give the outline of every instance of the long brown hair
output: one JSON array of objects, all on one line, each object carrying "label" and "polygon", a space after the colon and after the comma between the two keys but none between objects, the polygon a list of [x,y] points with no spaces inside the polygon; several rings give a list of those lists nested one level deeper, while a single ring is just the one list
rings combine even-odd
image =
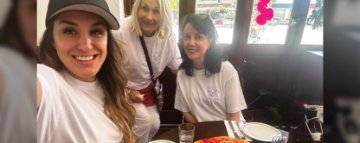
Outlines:
[{"label": "long brown hair", "polygon": [[[96,77],[101,84],[104,91],[105,97],[104,110],[107,115],[115,124],[124,135],[123,141],[126,143],[132,143],[136,142],[137,138],[136,134],[133,130],[135,123],[135,108],[129,103],[127,99],[127,95],[125,91],[127,82],[127,78],[123,62],[125,54],[124,53],[122,47],[114,38],[110,30],[109,26],[107,26],[108,37],[107,56]],[[46,29],[43,36],[42,40],[40,44],[39,58],[42,63],[53,68],[57,70],[65,70],[66,68],[59,58],[55,49],[53,46],[53,36],[54,20],[51,20],[49,25]]]}]

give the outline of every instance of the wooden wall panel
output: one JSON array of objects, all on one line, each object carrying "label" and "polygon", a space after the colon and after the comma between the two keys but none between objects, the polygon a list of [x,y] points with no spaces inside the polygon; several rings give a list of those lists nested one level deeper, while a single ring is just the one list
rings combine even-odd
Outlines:
[{"label": "wooden wall panel", "polygon": [[134,2],[136,1],[134,0],[124,0],[124,7],[125,17],[129,16],[130,14],[131,16],[131,12]]},{"label": "wooden wall panel", "polygon": [[299,73],[295,82],[294,91],[294,99],[297,103],[304,104],[304,103],[311,104],[323,104],[323,56],[317,55],[313,53],[306,51],[307,52],[302,52],[300,53],[301,59],[301,63],[298,73]]}]

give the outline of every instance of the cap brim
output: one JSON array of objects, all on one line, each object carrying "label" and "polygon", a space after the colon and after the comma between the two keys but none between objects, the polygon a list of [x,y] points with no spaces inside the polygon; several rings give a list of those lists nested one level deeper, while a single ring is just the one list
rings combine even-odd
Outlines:
[{"label": "cap brim", "polygon": [[114,15],[113,15],[107,11],[100,7],[94,5],[88,4],[74,4],[76,5],[71,5],[63,8],[59,10],[52,14],[49,18],[50,19],[56,15],[60,13],[65,11],[76,10],[84,11],[92,13],[100,16],[101,17],[109,24],[110,28],[116,30],[120,28],[120,26],[117,20]]}]

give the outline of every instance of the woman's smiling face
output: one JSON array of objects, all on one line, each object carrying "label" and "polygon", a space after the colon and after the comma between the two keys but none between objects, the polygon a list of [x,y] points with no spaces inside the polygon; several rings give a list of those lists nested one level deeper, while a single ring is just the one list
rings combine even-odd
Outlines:
[{"label": "woman's smiling face", "polygon": [[55,48],[60,59],[65,66],[67,71],[73,76],[78,79],[84,81],[94,81],[96,78],[96,76],[105,60],[107,55],[107,47],[108,33],[106,25],[103,19],[98,16],[94,14],[80,11],[69,11],[61,13],[57,16],[54,22],[54,29],[53,36],[54,42],[53,44]]},{"label": "woman's smiling face", "polygon": [[206,53],[210,46],[210,41],[209,36],[199,33],[192,25],[191,23],[187,23],[184,28],[183,35],[183,47],[185,52],[189,59],[193,61],[195,68],[201,68],[204,66],[204,62]]},{"label": "woman's smiling face", "polygon": [[139,22],[141,29],[141,30],[144,35],[149,37],[153,35],[160,26],[161,20],[159,4],[158,4],[157,0],[142,0],[138,13]]}]

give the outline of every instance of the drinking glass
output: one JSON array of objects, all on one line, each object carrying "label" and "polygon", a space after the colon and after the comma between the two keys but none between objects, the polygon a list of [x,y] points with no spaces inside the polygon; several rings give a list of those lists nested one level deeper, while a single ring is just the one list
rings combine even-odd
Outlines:
[{"label": "drinking glass", "polygon": [[180,143],[192,143],[193,141],[195,130],[195,125],[191,123],[183,123],[178,126],[179,132],[179,137]]}]

